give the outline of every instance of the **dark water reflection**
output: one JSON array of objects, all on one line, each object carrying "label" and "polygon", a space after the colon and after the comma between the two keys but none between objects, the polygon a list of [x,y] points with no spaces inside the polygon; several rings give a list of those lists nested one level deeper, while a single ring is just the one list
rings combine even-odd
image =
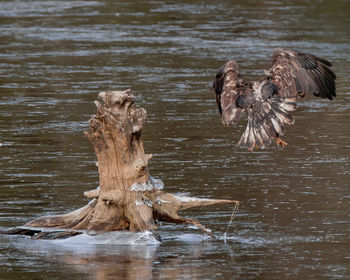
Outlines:
[{"label": "dark water reflection", "polygon": [[[87,129],[89,117],[95,112],[93,101],[100,90],[132,88],[140,104],[147,109],[148,117],[144,133],[145,151],[155,154],[150,167],[152,176],[163,180],[169,192],[189,192],[196,196],[239,199],[241,206],[227,245],[222,241],[200,242],[203,236],[194,229],[183,226],[164,225],[159,228],[165,242],[157,247],[113,247],[96,246],[85,250],[56,246],[48,246],[22,239],[0,237],[0,279],[11,279],[165,279],[350,279],[350,219],[349,215],[350,201],[350,89],[348,80],[350,71],[350,6],[348,1],[222,1],[214,4],[209,1],[26,1],[0,1],[0,4],[0,172],[0,227],[20,225],[39,215],[61,213],[87,204],[82,192],[97,187],[98,181],[94,152],[82,132]],[[211,87],[211,81],[217,68],[228,59],[235,58],[240,65],[242,74],[248,79],[257,79],[268,65],[274,47],[288,47],[314,53],[331,61],[337,74],[337,98],[333,101],[305,98],[295,113],[296,125],[288,129],[285,140],[291,144],[283,150],[273,147],[253,153],[236,148],[244,123],[232,129],[221,126]],[[183,214],[189,217],[196,217],[221,238],[231,214],[231,205],[192,210]]]}]

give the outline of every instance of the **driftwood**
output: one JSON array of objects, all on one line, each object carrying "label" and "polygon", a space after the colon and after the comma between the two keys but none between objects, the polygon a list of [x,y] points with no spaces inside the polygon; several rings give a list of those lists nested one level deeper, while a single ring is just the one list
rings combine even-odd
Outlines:
[{"label": "driftwood", "polygon": [[63,238],[87,231],[93,233],[121,230],[139,231],[152,230],[156,229],[157,220],[176,223],[190,223],[211,235],[210,231],[197,221],[179,216],[178,212],[189,208],[224,203],[238,203],[238,201],[217,199],[207,199],[174,195],[163,191],[163,183],[159,180],[154,179],[149,175],[147,165],[153,155],[144,153],[143,144],[141,138],[141,131],[146,119],[146,109],[136,107],[134,103],[134,97],[129,90],[121,91],[100,92],[99,101],[95,101],[97,108],[97,114],[90,119],[89,130],[85,133],[92,144],[96,153],[98,161],[99,181],[100,185],[97,189],[85,192],[85,196],[92,199],[89,204],[77,210],[67,214],[51,216],[43,216],[29,222],[24,226],[15,229],[11,233],[31,235],[35,238]]}]

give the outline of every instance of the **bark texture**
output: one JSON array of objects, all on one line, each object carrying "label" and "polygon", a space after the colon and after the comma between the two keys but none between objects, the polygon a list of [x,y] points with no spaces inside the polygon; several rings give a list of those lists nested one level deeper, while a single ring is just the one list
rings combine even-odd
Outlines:
[{"label": "bark texture", "polygon": [[[146,117],[145,109],[136,107],[134,103],[134,97],[129,89],[124,91],[99,92],[99,101],[95,101],[97,112],[90,120],[89,129],[86,134],[94,148],[98,161],[99,181],[100,185],[97,189],[85,192],[85,196],[92,199],[89,204],[77,210],[67,214],[41,217],[27,223],[24,227],[16,229],[14,233],[33,235],[35,239],[53,235],[53,238],[62,238],[85,231],[101,232],[121,230],[140,231],[156,229],[156,221],[164,221],[178,223],[192,223],[209,234],[211,232],[197,221],[180,217],[178,212],[192,207],[204,206],[221,203],[238,203],[237,201],[227,200],[206,199],[178,196],[164,192],[162,182],[151,177],[148,172],[148,162],[151,158],[152,154],[145,154],[141,137],[141,133]],[[53,230],[41,231],[36,228],[48,228]]]}]

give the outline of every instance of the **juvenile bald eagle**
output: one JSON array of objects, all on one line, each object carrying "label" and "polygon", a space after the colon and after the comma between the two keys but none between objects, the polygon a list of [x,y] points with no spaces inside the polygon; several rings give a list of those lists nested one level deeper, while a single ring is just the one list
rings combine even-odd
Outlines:
[{"label": "juvenile bald eagle", "polygon": [[303,96],[307,93],[312,93],[316,96],[331,99],[336,96],[335,89],[335,81],[336,77],[332,70],[330,70],[331,63],[326,60],[307,53],[303,53],[279,48],[273,52],[272,65],[270,69],[266,72],[267,76],[262,80],[254,82],[244,82],[238,70],[238,66],[235,60],[231,60],[226,63],[218,70],[213,85],[216,95],[216,99],[223,124],[227,126],[235,125],[240,119],[244,111],[248,111],[248,121],[246,129],[237,145],[241,147],[246,147],[251,150],[255,148],[263,148],[271,143],[271,139],[276,139],[276,145],[284,147],[288,144],[279,138],[285,131],[285,126],[293,124],[294,120],[290,113],[296,109],[296,99]]}]

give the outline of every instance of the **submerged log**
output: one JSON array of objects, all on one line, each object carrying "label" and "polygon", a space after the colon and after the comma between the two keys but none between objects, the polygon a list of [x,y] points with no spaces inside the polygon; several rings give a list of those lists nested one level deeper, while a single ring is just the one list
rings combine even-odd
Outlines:
[{"label": "submerged log", "polygon": [[[141,137],[141,133],[146,117],[146,109],[135,107],[134,98],[130,90],[120,91],[100,92],[99,101],[95,101],[97,112],[90,120],[89,129],[86,134],[94,148],[98,161],[99,180],[100,186],[96,189],[84,193],[86,197],[92,199],[89,204],[77,210],[67,214],[41,217],[31,221],[16,231],[20,234],[33,235],[35,239],[50,236],[58,238],[79,234],[83,231],[101,232],[121,230],[139,231],[152,230],[156,229],[157,220],[178,223],[191,223],[211,235],[210,231],[201,225],[198,221],[181,217],[178,212],[189,208],[222,203],[238,203],[238,201],[217,199],[207,199],[178,196],[164,192],[162,181],[154,179],[148,174],[148,162],[151,158],[152,154],[145,154]],[[46,228],[46,231],[36,230],[40,228]],[[61,230],[66,230],[64,234]]]}]

